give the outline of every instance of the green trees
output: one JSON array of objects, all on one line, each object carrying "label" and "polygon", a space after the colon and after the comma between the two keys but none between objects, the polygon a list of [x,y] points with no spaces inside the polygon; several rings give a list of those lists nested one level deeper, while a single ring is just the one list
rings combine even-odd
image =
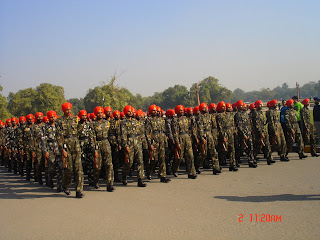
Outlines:
[{"label": "green trees", "polygon": [[[1,93],[0,96],[0,118],[4,123],[7,118],[11,117],[11,115],[8,110],[7,107],[8,104],[6,99]],[[0,93],[2,90],[3,89],[1,85],[0,86]]]},{"label": "green trees", "polygon": [[50,110],[55,110],[58,114],[61,113],[61,105],[65,102],[64,91],[63,87],[54,85],[47,83],[42,83],[34,89],[30,88],[20,90],[16,93],[10,92],[8,96],[8,109],[12,115],[16,116],[20,116],[41,111],[45,114]]}]

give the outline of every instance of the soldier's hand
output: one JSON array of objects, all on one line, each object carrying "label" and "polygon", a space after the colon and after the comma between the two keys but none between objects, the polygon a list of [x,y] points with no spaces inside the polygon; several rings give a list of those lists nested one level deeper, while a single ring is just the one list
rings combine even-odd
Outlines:
[{"label": "soldier's hand", "polygon": [[150,150],[153,151],[154,151],[154,146],[152,145],[150,145]]},{"label": "soldier's hand", "polygon": [[120,144],[118,148],[119,150],[120,152],[122,148]]},{"label": "soldier's hand", "polygon": [[49,158],[49,152],[45,152],[45,158]]},{"label": "soldier's hand", "polygon": [[264,140],[265,136],[263,132],[261,135],[261,139],[262,137]]},{"label": "soldier's hand", "polygon": [[244,134],[244,139],[247,140],[249,138],[245,135]]},{"label": "soldier's hand", "polygon": [[310,129],[307,129],[307,133],[309,134],[310,133]]},{"label": "soldier's hand", "polygon": [[205,138],[203,141],[203,144],[206,144],[207,142]]},{"label": "soldier's hand", "polygon": [[177,146],[177,147],[180,151],[181,149],[181,147],[179,143]]},{"label": "soldier's hand", "polygon": [[18,153],[18,150],[16,149],[13,151],[16,153]]},{"label": "soldier's hand", "polygon": [[94,157],[97,158],[98,158],[99,155],[97,151],[94,152]]},{"label": "soldier's hand", "polygon": [[35,152],[32,152],[32,157],[35,158],[36,156]]},{"label": "soldier's hand", "polygon": [[11,150],[10,148],[8,151],[10,155],[12,151]]},{"label": "soldier's hand", "polygon": [[65,159],[68,155],[68,153],[64,150],[62,150],[62,154],[64,158],[65,156]]},{"label": "soldier's hand", "polygon": [[279,134],[275,133],[275,137],[279,136],[277,135]]},{"label": "soldier's hand", "polygon": [[21,155],[24,155],[24,150],[21,150],[20,154],[21,152]]},{"label": "soldier's hand", "polygon": [[294,134],[295,134],[295,132],[292,128],[291,133]]},{"label": "soldier's hand", "polygon": [[127,153],[130,153],[130,148],[128,147],[126,147],[125,150]]},{"label": "soldier's hand", "polygon": [[223,140],[223,142],[227,142],[227,138],[224,137]]}]

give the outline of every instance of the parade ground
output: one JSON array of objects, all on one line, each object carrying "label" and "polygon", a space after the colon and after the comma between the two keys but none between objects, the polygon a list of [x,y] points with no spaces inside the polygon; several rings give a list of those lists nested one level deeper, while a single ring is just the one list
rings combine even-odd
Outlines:
[{"label": "parade ground", "polygon": [[320,157],[314,158],[308,154],[308,158],[300,160],[297,154],[289,154],[290,162],[280,162],[278,157],[273,153],[276,163],[268,166],[265,160],[259,160],[257,169],[249,168],[247,164],[242,164],[238,172],[229,172],[228,168],[223,168],[223,173],[215,177],[210,170],[203,170],[196,180],[188,179],[186,174],[182,169],[178,178],[169,177],[173,180],[169,183],[162,183],[156,178],[145,182],[149,185],[145,188],[137,188],[136,177],[130,178],[127,186],[123,186],[119,183],[115,183],[116,190],[112,193],[105,191],[106,185],[101,180],[100,189],[96,190],[86,184],[84,190],[86,196],[82,199],[75,198],[74,187],[70,196],[52,190],[33,182],[28,182],[23,178],[12,173],[8,173],[4,167],[0,167],[0,220],[1,232],[0,239],[7,240],[15,239],[20,240],[28,239],[32,240],[43,239],[49,240],[66,239],[88,239],[92,240],[105,239],[223,239],[320,239],[319,225],[320,215]]}]

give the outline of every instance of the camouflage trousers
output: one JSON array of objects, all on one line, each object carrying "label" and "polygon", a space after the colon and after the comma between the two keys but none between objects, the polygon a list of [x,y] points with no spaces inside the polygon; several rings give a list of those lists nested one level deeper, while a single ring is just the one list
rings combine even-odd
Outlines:
[{"label": "camouflage trousers", "polygon": [[166,164],[166,168],[167,174],[171,174],[172,164],[173,166],[174,154],[174,145],[172,141],[173,140],[169,140],[168,142],[168,146],[165,150]]},{"label": "camouflage trousers", "polygon": [[237,140],[238,145],[236,147],[236,155],[235,157],[237,161],[239,161],[241,157],[243,152],[245,152],[249,163],[253,161],[253,144],[252,137],[251,133],[249,133],[245,136],[247,136],[247,139],[244,138],[244,136],[238,135],[238,142]]},{"label": "camouflage trousers", "polygon": [[64,166],[62,182],[62,186],[64,189],[69,187],[71,185],[72,181],[72,173],[74,173],[75,177],[76,191],[78,192],[82,192],[83,190],[83,170],[81,160],[81,151],[78,139],[74,138],[67,138],[69,139],[65,139],[65,144],[67,148],[66,150],[68,155],[65,159],[66,167]]},{"label": "camouflage trousers", "polygon": [[181,150],[177,151],[179,152],[179,158],[174,160],[173,169],[172,167],[173,172],[177,172],[183,158],[185,159],[188,173],[188,175],[196,175],[196,173],[194,163],[194,159],[192,146],[192,142],[190,137],[188,134],[184,134],[179,136],[179,141],[181,149]]},{"label": "camouflage trousers", "polygon": [[30,177],[31,176],[32,166],[32,153],[31,148],[27,147],[26,147],[24,151],[24,157],[23,155],[24,161],[26,172],[27,177]]},{"label": "camouflage trousers", "polygon": [[94,184],[99,182],[100,172],[102,165],[104,166],[106,181],[107,185],[109,186],[113,185],[114,179],[114,172],[113,168],[112,159],[111,147],[109,141],[106,139],[102,141],[97,141],[98,149],[97,151],[99,155],[97,159],[96,166],[94,166],[93,173],[93,178]]},{"label": "camouflage trousers", "polygon": [[253,145],[253,154],[255,158],[262,150],[263,153],[265,158],[271,158],[271,148],[269,140],[269,136],[268,136],[267,132],[264,133],[265,137],[261,142],[261,135],[256,133],[254,135],[253,140],[254,138]]},{"label": "camouflage trousers", "polygon": [[[218,158],[220,163],[224,162],[227,157],[229,157],[230,161],[230,167],[232,167],[236,166],[235,157],[235,151],[234,140],[234,136],[233,132],[229,131],[231,132],[227,132],[225,136],[227,138],[227,142],[224,143],[222,137],[219,138],[218,149]],[[225,144],[225,147],[222,145]]]},{"label": "camouflage trousers", "polygon": [[293,136],[288,130],[287,135],[287,152],[291,150],[293,145],[295,143],[297,143],[297,151],[299,154],[303,153],[304,147],[303,140],[299,125],[298,124],[294,124],[293,127],[293,131],[294,129],[295,133]]},{"label": "camouflage trousers", "polygon": [[166,141],[166,137],[164,133],[160,133],[162,134],[157,134],[155,138],[154,139],[153,144],[152,144],[154,148],[152,155],[152,159],[149,158],[149,162],[147,166],[147,175],[151,175],[151,173],[154,169],[157,163],[159,162],[159,171],[158,176],[161,177],[166,177],[166,160],[165,155]]},{"label": "camouflage trousers", "polygon": [[114,176],[118,178],[119,171],[120,167],[120,156],[119,145],[117,144],[109,144],[111,145],[112,157],[112,161],[114,172]]},{"label": "camouflage trousers", "polygon": [[215,146],[214,138],[210,131],[204,133],[206,133],[206,144],[200,144],[200,153],[198,158],[195,164],[196,169],[200,169],[199,168],[203,163],[204,161],[209,160],[213,165],[213,169],[217,170],[218,172],[220,169],[219,162],[217,158],[218,156]]},{"label": "camouflage trousers", "polygon": [[56,175],[57,177],[57,186],[60,187],[62,186],[62,173],[63,167],[61,159],[61,155],[55,155],[53,152],[49,151],[49,158],[45,161],[47,161],[46,168],[45,173],[46,171],[46,178],[47,182],[53,182],[53,179]]},{"label": "camouflage trousers", "polygon": [[129,154],[125,153],[127,161],[125,160],[124,159],[123,174],[123,178],[126,178],[129,174],[131,168],[133,164],[133,162],[136,162],[137,166],[137,177],[140,179],[144,179],[144,170],[142,152],[142,144],[139,138],[138,137],[128,138],[128,140]]},{"label": "camouflage trousers", "polygon": [[36,148],[35,153],[36,156],[35,156],[33,164],[34,171],[34,175],[35,181],[42,181],[42,176],[43,160],[43,154],[41,148]]},{"label": "camouflage trousers", "polygon": [[306,144],[310,143],[311,153],[312,154],[316,154],[316,136],[315,136],[313,127],[312,125],[310,130],[309,128],[309,132],[307,129],[304,129],[303,140],[304,138],[304,143]]},{"label": "camouflage trousers", "polygon": [[82,148],[81,156],[81,160],[84,174],[88,176],[88,180],[90,186],[91,185],[93,184],[93,175],[94,159],[94,155],[93,151],[90,146],[84,145]]},{"label": "camouflage trousers", "polygon": [[287,150],[287,146],[285,137],[281,126],[278,127],[280,128],[276,131],[276,135],[274,134],[270,134],[269,138],[271,147],[271,151],[273,148],[277,150],[280,157],[284,157],[286,154]]}]

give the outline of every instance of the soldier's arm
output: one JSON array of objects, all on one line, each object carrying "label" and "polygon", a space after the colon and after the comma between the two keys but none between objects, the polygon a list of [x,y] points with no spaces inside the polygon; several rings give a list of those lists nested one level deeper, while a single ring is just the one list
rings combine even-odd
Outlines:
[{"label": "soldier's arm", "polygon": [[149,119],[147,119],[145,125],[145,131],[144,135],[145,134],[148,145],[150,147],[151,144],[152,146],[152,141],[151,137],[152,127],[151,120]]},{"label": "soldier's arm", "polygon": [[173,119],[172,124],[172,128],[173,138],[176,144],[180,144],[179,141],[179,137],[178,139],[179,133],[179,132],[177,124],[177,120],[175,119]]},{"label": "soldier's arm", "polygon": [[121,144],[123,148],[124,148],[128,147],[127,134],[127,130],[125,125],[125,121],[122,121],[120,125],[121,135]]}]

